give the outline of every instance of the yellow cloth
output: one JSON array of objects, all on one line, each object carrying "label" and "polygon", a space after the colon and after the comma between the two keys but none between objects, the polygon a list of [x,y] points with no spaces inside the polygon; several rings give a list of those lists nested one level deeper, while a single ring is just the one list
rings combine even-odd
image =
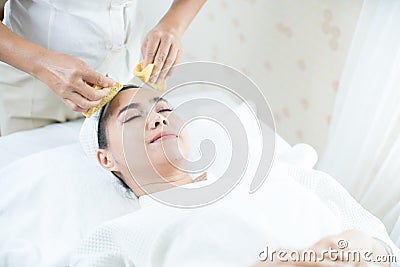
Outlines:
[{"label": "yellow cloth", "polygon": [[155,64],[148,64],[143,70],[143,61],[141,61],[141,62],[137,64],[133,72],[135,76],[139,78],[139,79],[153,88],[161,92],[165,92],[166,88],[166,80],[161,81],[161,83],[157,84],[149,82],[149,80],[155,66],[153,65]]},{"label": "yellow cloth", "polygon": [[[82,114],[88,118],[92,116],[94,113],[105,105],[110,101],[111,101],[114,96],[122,89],[123,85],[118,82],[116,82],[116,83],[112,88],[111,86],[110,91],[107,96],[105,96],[102,100],[100,104],[95,107],[90,109]],[[93,88],[97,90],[101,89],[103,88],[97,85],[94,85]]]}]

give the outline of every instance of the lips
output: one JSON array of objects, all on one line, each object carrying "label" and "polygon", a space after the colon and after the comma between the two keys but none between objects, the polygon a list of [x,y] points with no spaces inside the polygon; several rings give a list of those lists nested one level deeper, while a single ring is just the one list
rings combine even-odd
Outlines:
[{"label": "lips", "polygon": [[151,139],[150,143],[155,143],[160,142],[165,139],[174,138],[179,137],[175,134],[170,132],[161,132],[157,134]]}]

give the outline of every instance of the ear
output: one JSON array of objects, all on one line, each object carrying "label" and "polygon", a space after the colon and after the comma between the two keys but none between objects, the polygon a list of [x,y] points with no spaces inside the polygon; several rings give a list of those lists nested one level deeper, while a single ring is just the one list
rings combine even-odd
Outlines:
[{"label": "ear", "polygon": [[112,171],[119,171],[118,167],[117,166],[113,157],[109,151],[105,149],[99,149],[97,152],[97,158],[100,165],[105,169],[111,172]]}]

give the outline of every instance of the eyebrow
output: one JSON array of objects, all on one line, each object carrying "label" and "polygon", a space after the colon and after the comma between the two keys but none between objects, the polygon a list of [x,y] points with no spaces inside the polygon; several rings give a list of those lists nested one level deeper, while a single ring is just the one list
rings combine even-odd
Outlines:
[{"label": "eyebrow", "polygon": [[118,115],[118,116],[125,111],[129,109],[137,108],[139,105],[138,103],[131,103],[127,105],[126,106],[119,110]]},{"label": "eyebrow", "polygon": [[161,97],[155,97],[152,99],[148,101],[151,102],[157,103],[161,101],[168,103],[169,102],[165,99]]},{"label": "eyebrow", "polygon": [[[118,116],[125,111],[129,109],[131,109],[139,107],[141,105],[138,103],[131,103],[127,105],[126,106],[119,110],[118,115]],[[165,99],[161,97],[155,97],[149,100],[149,102],[152,102],[157,103],[161,101],[168,103],[169,102]]]}]

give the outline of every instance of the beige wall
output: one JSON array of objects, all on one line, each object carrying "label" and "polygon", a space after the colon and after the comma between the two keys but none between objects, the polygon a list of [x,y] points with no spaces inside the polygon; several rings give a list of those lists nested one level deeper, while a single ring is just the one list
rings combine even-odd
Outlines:
[{"label": "beige wall", "polygon": [[[223,0],[209,0],[184,37],[184,60],[209,60],[221,62],[232,66],[242,71],[255,81],[264,92],[273,110],[278,132],[290,143],[306,142],[314,146],[321,153],[325,144],[338,83],[363,0],[237,0],[233,1]],[[149,25],[153,25],[168,7],[168,3],[160,4],[159,0],[144,0],[143,11]]]}]

